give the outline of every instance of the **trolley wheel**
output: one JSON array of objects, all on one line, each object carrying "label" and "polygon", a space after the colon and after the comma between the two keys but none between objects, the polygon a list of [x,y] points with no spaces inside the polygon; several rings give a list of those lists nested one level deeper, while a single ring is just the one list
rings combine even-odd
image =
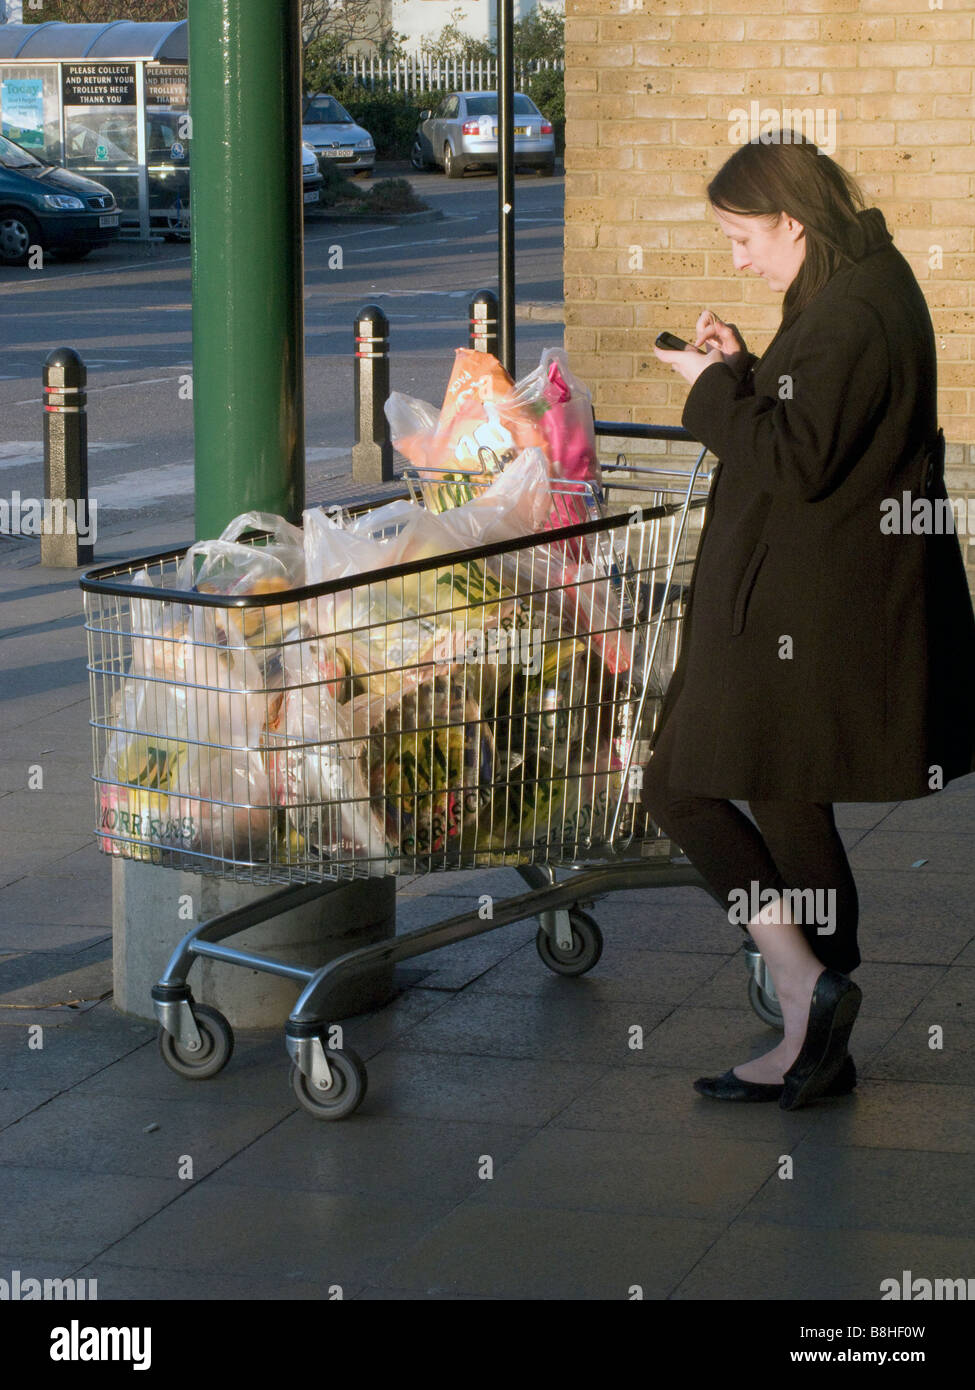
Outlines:
[{"label": "trolley wheel", "polygon": [[186,1050],[171,1033],[161,1028],[158,1038],[159,1049],[164,1061],[175,1072],[184,1078],[202,1080],[216,1075],[228,1062],[233,1052],[234,1036],[230,1024],[220,1012],[208,1006],[194,1003],[192,1007],[195,1020],[201,1035],[203,1046],[197,1053]]},{"label": "trolley wheel", "polygon": [[748,982],[748,995],[750,1004],[754,1011],[763,1022],[782,1032],[784,1025],[784,1021],[779,1002],[768,995],[755,977],[751,976]]},{"label": "trolley wheel", "polygon": [[332,1085],[326,1090],[320,1089],[293,1063],[290,1078],[295,1095],[304,1109],[318,1119],[342,1119],[355,1111],[365,1097],[368,1079],[365,1065],[360,1057],[350,1049],[341,1050],[327,1049],[328,1064],[332,1071]]},{"label": "trolley wheel", "polygon": [[568,976],[576,976],[588,972],[599,960],[603,947],[603,938],[599,926],[591,916],[577,909],[573,909],[568,913],[572,932],[572,946],[566,951],[557,945],[555,938],[540,927],[536,939],[538,954],[545,965],[555,973]]}]

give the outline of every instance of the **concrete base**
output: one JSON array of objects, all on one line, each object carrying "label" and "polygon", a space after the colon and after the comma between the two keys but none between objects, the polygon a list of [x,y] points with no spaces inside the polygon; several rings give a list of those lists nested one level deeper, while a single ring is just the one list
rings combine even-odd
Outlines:
[{"label": "concrete base", "polygon": [[[154,1019],[150,991],[162,974],[175,947],[192,926],[278,891],[213,877],[180,872],[119,858],[113,860],[114,1000],[118,1011],[146,1019]],[[225,944],[309,968],[318,967],[349,951],[387,938],[395,934],[395,879],[390,877],[348,883],[319,899],[226,939]],[[219,961],[197,959],[188,976],[195,1000],[218,1008],[235,1028],[271,1028],[284,1024],[303,986],[299,982]],[[342,986],[329,1010],[329,1022],[387,1004],[394,994],[392,966],[383,966]]]}]

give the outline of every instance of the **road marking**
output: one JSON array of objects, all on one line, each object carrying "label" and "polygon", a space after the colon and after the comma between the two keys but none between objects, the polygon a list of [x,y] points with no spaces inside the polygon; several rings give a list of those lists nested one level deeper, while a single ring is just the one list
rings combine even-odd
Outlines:
[{"label": "road marking", "polygon": [[[0,444],[0,469],[5,469],[32,466],[43,462],[44,454],[43,442],[38,441],[12,441]],[[95,442],[88,445],[89,454],[99,452],[123,450],[134,447],[130,442]]]},{"label": "road marking", "polygon": [[[88,395],[139,386],[164,383],[173,383],[176,379],[169,376],[160,378],[139,379],[134,381],[98,386],[87,386],[86,390]],[[9,403],[10,406],[37,405],[41,403],[41,398],[31,398]]]},{"label": "road marking", "polygon": [[89,486],[89,495],[97,502],[99,507],[108,510],[137,510],[156,500],[168,497],[194,495],[194,466],[191,461],[125,473],[111,482]]}]

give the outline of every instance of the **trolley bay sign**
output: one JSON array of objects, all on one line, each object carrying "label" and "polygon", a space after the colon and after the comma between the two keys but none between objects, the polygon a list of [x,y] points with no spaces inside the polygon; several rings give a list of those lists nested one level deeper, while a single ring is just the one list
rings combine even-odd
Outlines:
[{"label": "trolley bay sign", "polygon": [[64,65],[62,80],[62,100],[65,107],[136,106],[135,65],[130,63],[106,63],[69,63]]}]

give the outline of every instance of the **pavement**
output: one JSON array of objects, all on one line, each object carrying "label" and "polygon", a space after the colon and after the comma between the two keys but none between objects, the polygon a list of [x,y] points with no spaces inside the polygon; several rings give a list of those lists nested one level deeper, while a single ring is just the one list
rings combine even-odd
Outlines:
[{"label": "pavement", "polygon": [[[291,1091],[282,1031],[239,1033],[231,1063],[206,1083],[178,1079],[158,1057],[154,1027],[115,1012],[111,995],[110,864],[94,848],[84,631],[76,573],[40,568],[37,542],[0,540],[0,706],[0,1277],[96,1279],[99,1299],[208,1300],[356,1299],[623,1299],[680,1300],[878,1299],[884,1278],[970,1278],[975,1272],[975,860],[975,777],[924,801],[837,808],[861,895],[864,1005],[851,1044],[861,1078],[856,1094],[787,1114],[774,1105],[732,1106],[697,1097],[690,1082],[768,1048],[774,1036],[749,1008],[741,936],[698,889],[618,891],[593,909],[607,941],[597,968],[578,980],[552,976],[536,957],[533,922],[509,926],[397,967],[399,993],[389,1007],[346,1021],[346,1040],[368,1062],[369,1091],[359,1111],[343,1123],[317,1122],[298,1107]],[[400,880],[397,923],[402,930],[523,889],[513,870]],[[192,538],[188,516],[161,529],[119,524],[98,541],[96,561],[148,553]],[[349,477],[330,476],[311,490],[322,501],[354,493]]]}]

